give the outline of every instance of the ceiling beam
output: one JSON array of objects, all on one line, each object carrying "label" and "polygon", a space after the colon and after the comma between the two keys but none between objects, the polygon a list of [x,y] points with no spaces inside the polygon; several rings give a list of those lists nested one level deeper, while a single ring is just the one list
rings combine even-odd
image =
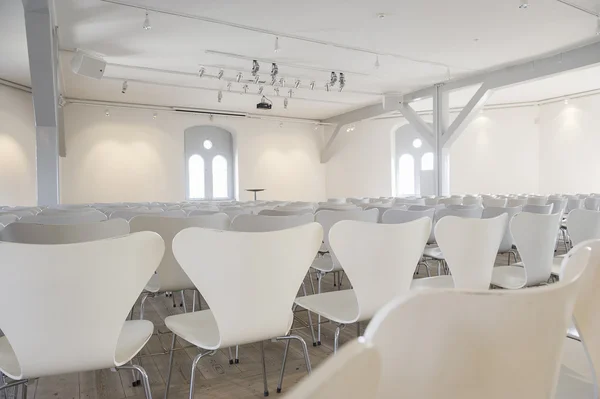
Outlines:
[{"label": "ceiling beam", "polygon": [[435,147],[435,137],[432,125],[424,121],[408,103],[402,103],[400,107],[401,112],[404,117],[410,124],[414,126],[421,136],[433,147]]},{"label": "ceiling beam", "polygon": [[337,137],[341,129],[342,125],[337,125],[333,131],[330,137],[321,152],[321,163],[327,163],[331,158],[334,154],[333,148],[333,144]]},{"label": "ceiling beam", "polygon": [[340,115],[326,119],[322,121],[323,123],[338,124],[343,125],[351,123],[355,123],[363,120],[368,119],[379,116],[388,112],[384,110],[384,109],[381,103],[377,103],[357,109],[357,110],[350,111]]},{"label": "ceiling beam", "polygon": [[486,84],[483,84],[472,97],[467,104],[460,112],[452,123],[442,137],[442,146],[449,146],[464,130],[483,108],[485,104],[494,91]]}]

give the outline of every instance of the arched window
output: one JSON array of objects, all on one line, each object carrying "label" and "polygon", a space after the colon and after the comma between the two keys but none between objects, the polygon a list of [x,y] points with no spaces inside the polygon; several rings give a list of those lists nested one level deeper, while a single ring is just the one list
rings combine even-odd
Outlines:
[{"label": "arched window", "polygon": [[398,195],[404,195],[415,194],[415,175],[414,168],[415,170],[414,160],[413,156],[409,154],[404,154],[399,158],[398,167]]},{"label": "arched window", "polygon": [[423,155],[421,159],[421,171],[430,171],[434,169],[434,156],[432,152],[428,152],[424,154]]},{"label": "arched window", "polygon": [[228,164],[226,158],[221,155],[218,155],[213,158],[212,165],[213,193],[213,198],[228,198]]},{"label": "arched window", "polygon": [[204,159],[200,155],[196,154],[189,158],[188,166],[189,188],[189,197],[192,199],[200,199],[205,198],[205,186],[204,179],[205,181]]}]

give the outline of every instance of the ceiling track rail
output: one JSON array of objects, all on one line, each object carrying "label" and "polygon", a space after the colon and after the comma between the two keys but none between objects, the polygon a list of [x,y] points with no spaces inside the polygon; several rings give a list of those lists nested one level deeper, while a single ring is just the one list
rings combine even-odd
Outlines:
[{"label": "ceiling track rail", "polygon": [[32,89],[28,86],[22,85],[18,83],[3,79],[0,78],[0,85],[16,89],[28,93],[32,93]]},{"label": "ceiling track rail", "polygon": [[571,1],[565,0],[557,0],[558,2],[578,10],[598,18],[600,17],[600,13],[597,11],[590,10],[578,4]]}]

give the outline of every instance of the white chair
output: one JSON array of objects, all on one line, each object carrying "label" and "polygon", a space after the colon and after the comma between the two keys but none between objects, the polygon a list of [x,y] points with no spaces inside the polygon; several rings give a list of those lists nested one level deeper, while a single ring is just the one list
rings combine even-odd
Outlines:
[{"label": "white chair", "polygon": [[572,263],[568,261],[569,257],[579,253],[580,249],[591,248],[591,253],[588,265],[581,278],[580,287],[573,314],[575,325],[566,339],[563,351],[561,371],[558,384],[556,398],[564,399],[573,398],[598,398],[598,383],[600,375],[600,325],[597,320],[597,316],[600,309],[600,293],[597,288],[600,283],[600,240],[590,240],[580,243],[571,250],[563,262],[561,273],[561,280],[579,271],[572,269]]},{"label": "white chair", "polygon": [[506,206],[509,207],[515,207],[520,206],[522,207],[528,204],[528,202],[527,198],[508,198]]},{"label": "white chair", "polygon": [[0,214],[0,224],[2,224],[5,226],[18,220],[20,218],[16,215],[10,214]]},{"label": "white chair", "polygon": [[577,209],[584,209],[584,199],[581,199],[577,197],[568,197],[567,200],[567,205],[565,211],[568,215],[572,210]]},{"label": "white chair", "polygon": [[[133,368],[141,374],[147,398],[151,398],[148,376],[142,367],[128,364],[150,339],[154,327],[150,321],[125,321],[131,308],[145,284],[157,268],[165,248],[162,240],[156,233],[144,232],[105,240],[63,245],[38,245],[11,243],[0,244],[0,301],[0,328],[6,335],[0,339],[0,372],[13,380],[20,381],[54,375],[111,368]],[[107,295],[108,291],[119,295]]]},{"label": "white chair", "polygon": [[259,232],[276,231],[295,227],[314,222],[314,217],[312,213],[307,214],[286,216],[246,215],[238,215],[231,224],[231,230],[243,232]]},{"label": "white chair", "polygon": [[487,219],[496,217],[502,214],[508,214],[507,222],[504,235],[502,241],[498,250],[498,254],[508,254],[508,263],[510,266],[510,257],[511,253],[514,257],[516,263],[517,261],[517,252],[513,249],[514,239],[511,233],[510,228],[510,222],[514,216],[522,211],[521,207],[508,208],[502,207],[489,207],[484,209],[482,215],[482,219]]},{"label": "white chair", "polygon": [[[382,374],[377,393],[367,396],[371,398],[458,398],[465,399],[552,398],[556,385],[565,333],[578,289],[579,277],[544,287],[537,287],[516,292],[500,290],[479,291],[435,290],[398,298],[391,302],[374,317],[364,334],[365,339],[377,348],[382,358]],[[589,251],[574,259],[583,271],[589,258]],[[416,344],[415,338],[430,345]]]},{"label": "white chair", "polygon": [[[274,338],[286,340],[286,355],[290,338],[302,342],[307,370],[311,371],[307,348],[303,338],[289,334],[293,321],[292,306],[297,292],[322,240],[322,228],[316,222],[290,229],[260,233],[229,232],[195,228],[184,229],[173,239],[173,252],[178,262],[209,304],[210,310],[182,314],[166,317],[165,324],[173,333],[169,371],[165,399],[168,397],[173,360],[173,353],[176,335],[206,351],[197,355],[193,360],[190,382],[190,399],[193,399],[196,365],[203,356],[214,353],[218,349],[261,341],[264,393],[268,396],[263,341]],[[285,362],[285,354],[278,391],[281,387]]]},{"label": "white chair", "polygon": [[489,287],[496,256],[505,231],[506,222],[508,217],[505,213],[494,218],[486,219],[462,218],[454,216],[443,217],[437,224],[435,230],[436,237],[441,253],[447,263],[452,275],[448,276],[437,276],[413,280],[412,289],[437,288],[453,288],[487,290]]},{"label": "white chair", "polygon": [[366,398],[372,397],[373,393],[377,391],[381,370],[380,354],[370,345],[366,344],[364,339],[360,338],[342,347],[336,356],[331,357],[323,362],[311,375],[303,380],[287,395],[284,399],[301,399]]},{"label": "white chair", "polygon": [[301,208],[283,207],[279,207],[274,209],[269,210],[269,209],[262,210],[257,214],[268,216],[287,216],[294,215],[313,214],[313,209],[307,207]]},{"label": "white chair", "polygon": [[[575,209],[568,214],[566,223],[566,227],[573,246],[576,246],[582,242],[595,239],[600,239],[600,212],[582,209]],[[552,269],[552,273],[555,277],[559,275],[562,262],[564,255],[554,257]]]},{"label": "white chair", "polygon": [[589,197],[584,200],[584,205],[585,209],[597,211],[600,210],[600,198],[596,197]]},{"label": "white chair", "polygon": [[344,211],[361,210],[363,209],[353,204],[339,204],[323,203],[319,203],[319,206],[316,211],[328,210],[333,211]]},{"label": "white chair", "polygon": [[482,197],[474,196],[466,196],[463,198],[462,205],[464,206],[468,206],[472,205],[479,206],[483,206],[483,199]]},{"label": "white chair", "polygon": [[565,198],[559,197],[561,198],[555,197],[549,197],[548,200],[548,204],[553,204],[552,213],[558,213],[562,216],[564,215],[567,204],[567,199]]},{"label": "white chair", "polygon": [[438,204],[443,204],[447,206],[450,205],[461,205],[463,200],[462,197],[458,196],[459,197],[451,196],[453,197],[445,198],[440,198],[438,202]]},{"label": "white chair", "polygon": [[385,224],[395,224],[404,223],[419,219],[426,217],[430,219],[433,224],[433,219],[435,211],[434,207],[429,209],[418,211],[408,210],[390,209],[386,210],[382,217],[381,222]]},{"label": "white chair", "polygon": [[499,208],[506,207],[507,205],[508,200],[505,198],[498,198],[488,197],[483,199],[483,204],[485,208],[490,207]]},{"label": "white chair", "polygon": [[553,210],[553,204],[538,205],[536,204],[528,204],[523,206],[522,212],[534,213],[539,214],[551,214]]},{"label": "white chair", "polygon": [[216,214],[221,212],[217,209],[218,210],[209,210],[199,209],[196,209],[188,211],[188,216],[194,216],[211,215]]},{"label": "white chair", "polygon": [[98,222],[107,220],[106,215],[99,211],[95,210],[91,210],[83,212],[67,212],[65,211],[60,213],[45,215],[41,213],[34,216],[24,216],[17,222],[22,223],[51,224],[56,225],[77,224]]},{"label": "white chair", "polygon": [[68,244],[105,239],[129,234],[130,230],[129,224],[125,220],[119,219],[90,223],[60,225],[25,223],[12,223],[0,232],[0,241],[18,243],[47,245]]},{"label": "white chair", "polygon": [[150,214],[160,213],[164,213],[164,210],[157,208],[151,209],[141,209],[121,210],[117,210],[109,213],[109,219],[113,219],[118,218],[124,219],[128,221],[132,219],[133,217],[141,215]]},{"label": "white chair", "polygon": [[183,291],[194,290],[194,297],[191,310],[195,311],[196,301],[196,294],[194,285],[188,276],[182,269],[175,258],[172,249],[172,243],[175,236],[184,229],[191,227],[199,227],[218,230],[228,230],[230,226],[230,219],[223,213],[218,214],[194,216],[185,218],[174,218],[151,215],[137,215],[129,221],[131,232],[150,231],[157,233],[162,237],[165,243],[165,252],[161,262],[152,278],[148,281],[141,298],[140,309],[140,319],[144,318],[145,303],[148,298],[166,292],[181,292],[181,302],[184,312],[188,310]]},{"label": "white chair", "polygon": [[492,285],[507,289],[518,289],[528,286],[538,285],[546,283],[551,275],[557,233],[559,228],[560,214],[552,214],[548,215],[523,212],[511,218],[510,229],[513,236],[522,261],[510,266],[500,266],[494,267],[491,281]]},{"label": "white chair", "polygon": [[[403,295],[409,291],[413,274],[427,240],[431,226],[431,219],[426,216],[417,220],[400,224],[378,224],[346,220],[336,223],[330,230],[330,244],[348,276],[353,288],[350,290],[336,291],[296,298],[296,302],[299,306],[328,319],[337,324],[334,340],[334,354],[337,350],[340,329],[349,324],[368,320],[385,304],[398,295]],[[319,327],[318,344],[321,337]]]}]

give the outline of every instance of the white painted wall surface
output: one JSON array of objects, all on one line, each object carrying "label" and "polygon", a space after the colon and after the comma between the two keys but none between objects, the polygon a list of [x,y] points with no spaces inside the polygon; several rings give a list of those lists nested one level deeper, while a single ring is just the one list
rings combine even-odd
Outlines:
[{"label": "white painted wall surface", "polygon": [[157,119],[152,118],[153,111],[116,108],[110,110],[110,117],[105,116],[105,108],[71,104],[65,109],[65,122],[67,145],[67,156],[61,163],[62,199],[65,203],[131,201],[180,201],[185,199],[184,129],[193,126],[214,124],[232,132],[237,148],[240,199],[245,200],[251,199],[253,194],[243,191],[247,188],[266,188],[265,192],[259,194],[259,199],[291,199],[317,201],[325,199],[325,166],[320,164],[320,148],[323,136],[310,125],[285,123],[280,127],[279,122],[215,117],[211,123],[207,116],[200,115],[159,112]]},{"label": "white painted wall surface", "polygon": [[36,192],[35,135],[34,119],[32,99],[30,94],[19,90],[0,85],[0,205],[35,205],[37,201]]}]

